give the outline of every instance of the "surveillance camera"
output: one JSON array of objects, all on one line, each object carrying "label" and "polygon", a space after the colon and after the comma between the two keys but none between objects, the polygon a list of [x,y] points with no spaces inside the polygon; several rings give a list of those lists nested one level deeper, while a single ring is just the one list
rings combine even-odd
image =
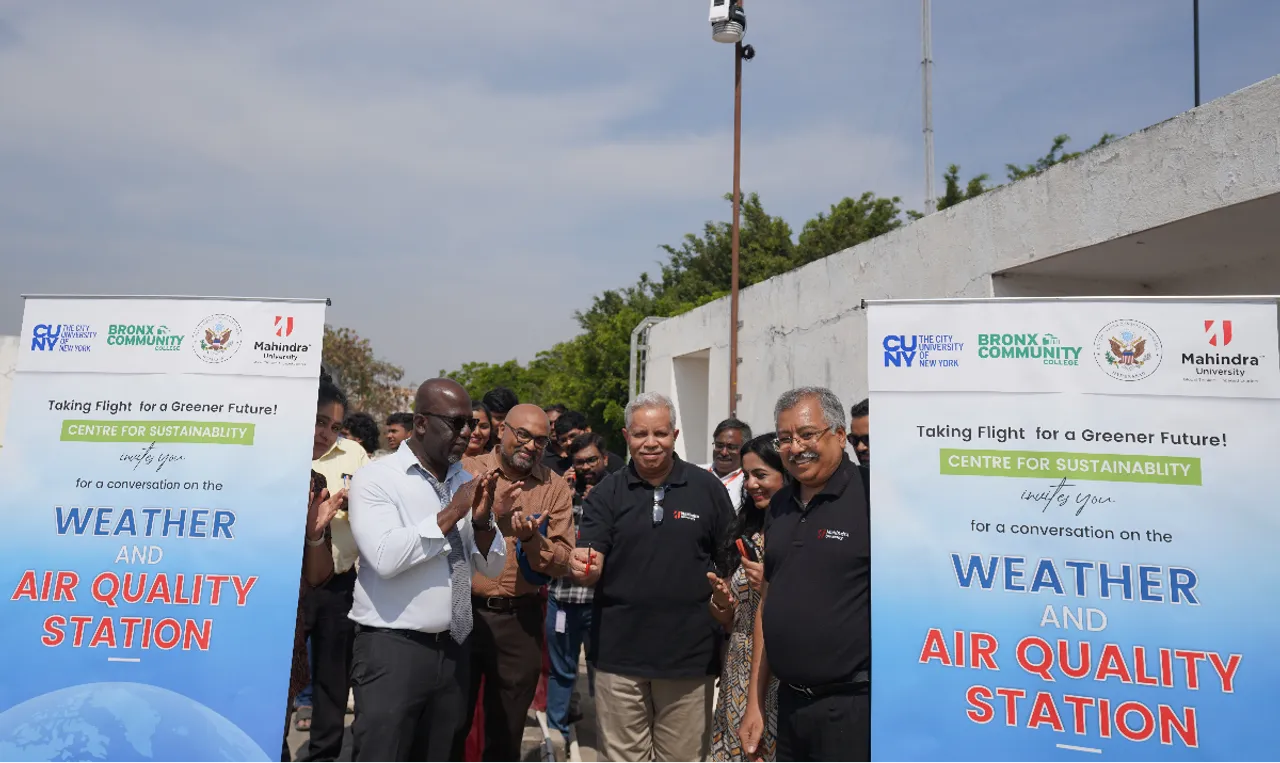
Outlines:
[{"label": "surveillance camera", "polygon": [[748,44],[743,47],[742,56],[744,60],[752,60],[755,56],[755,50],[752,45]]},{"label": "surveillance camera", "polygon": [[709,17],[715,41],[732,44],[739,42],[742,38],[746,28],[746,18],[743,10],[736,0],[711,0]]}]

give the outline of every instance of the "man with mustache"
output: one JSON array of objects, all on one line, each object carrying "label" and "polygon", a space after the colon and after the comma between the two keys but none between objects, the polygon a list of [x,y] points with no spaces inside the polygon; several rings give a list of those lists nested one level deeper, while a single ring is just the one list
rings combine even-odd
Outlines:
[{"label": "man with mustache", "polygon": [[[508,484],[522,485],[522,494],[513,511],[513,534],[507,538],[506,564],[496,578],[477,572],[470,585],[476,614],[468,707],[474,707],[483,681],[484,735],[484,760],[520,760],[520,749],[527,712],[535,696],[543,661],[544,613],[540,587],[521,574],[516,542],[534,572],[554,578],[567,574],[569,556],[575,546],[571,487],[541,463],[550,439],[548,415],[537,405],[520,404],[508,409],[498,446],[489,453],[464,460],[463,467],[475,476],[496,472],[499,489]],[[469,719],[455,741],[455,759],[461,760],[470,726]],[[545,523],[547,533],[538,531]]]},{"label": "man with mustache", "polygon": [[742,444],[752,438],[751,429],[745,422],[735,418],[729,418],[719,423],[714,431],[712,444],[713,458],[711,463],[705,467],[719,478],[728,492],[735,511],[740,509],[744,476],[741,466],[742,462],[741,450]]},{"label": "man with mustache", "polygon": [[633,461],[628,467],[607,477],[591,491],[583,508],[580,540],[569,567],[579,585],[596,586],[589,658],[596,665],[596,699],[601,759],[620,761],[704,760],[709,752],[713,677],[719,673],[719,647],[723,636],[708,607],[712,590],[706,573],[715,571],[714,559],[720,542],[734,514],[724,487],[714,475],[675,456],[674,449],[678,433],[674,406],[666,396],[647,392],[629,403],[624,412],[624,431]]},{"label": "man with mustache", "polygon": [[[764,725],[762,710],[771,675],[779,680],[778,701],[777,760],[870,760],[870,668],[871,664],[869,499],[864,472],[846,455],[847,435],[843,405],[828,388],[802,387],[782,394],[775,407],[777,442],[785,467],[795,480],[774,495],[765,522],[765,579],[756,618],[748,706],[738,734],[753,760]],[[817,633],[836,633],[839,638],[813,642]]]},{"label": "man with mustache", "polygon": [[853,447],[856,458],[861,466],[869,468],[871,459],[869,445],[869,399],[864,399],[851,408],[850,417],[849,440]]}]

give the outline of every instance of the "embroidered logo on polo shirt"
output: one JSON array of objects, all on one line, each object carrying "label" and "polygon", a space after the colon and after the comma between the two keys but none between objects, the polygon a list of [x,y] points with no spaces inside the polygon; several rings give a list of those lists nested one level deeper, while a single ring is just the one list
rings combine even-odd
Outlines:
[{"label": "embroidered logo on polo shirt", "polygon": [[684,519],[696,521],[696,520],[700,519],[700,515],[683,511],[674,511],[672,515],[673,519]]},{"label": "embroidered logo on polo shirt", "polygon": [[843,541],[849,537],[849,533],[845,531],[837,530],[819,529],[817,536],[820,539],[830,539],[839,541]]}]

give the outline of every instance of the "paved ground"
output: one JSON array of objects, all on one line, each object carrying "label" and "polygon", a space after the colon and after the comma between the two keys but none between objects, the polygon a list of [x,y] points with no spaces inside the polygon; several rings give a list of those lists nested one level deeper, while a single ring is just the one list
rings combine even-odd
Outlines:
[{"label": "paved ground", "polygon": [[[578,686],[582,688],[581,709],[584,719],[576,725],[581,761],[597,761],[597,735],[594,722],[595,716],[594,702],[590,696],[586,696],[587,676],[584,662],[580,662]],[[543,739],[543,734],[532,710],[528,717],[525,730],[522,761],[543,761],[541,746]],[[307,733],[294,730],[291,723],[289,738],[289,746],[296,760],[308,737]],[[350,724],[353,717],[349,714],[346,718],[348,728],[340,761],[351,761],[351,743]],[[567,761],[558,731],[551,731],[557,761]]]}]

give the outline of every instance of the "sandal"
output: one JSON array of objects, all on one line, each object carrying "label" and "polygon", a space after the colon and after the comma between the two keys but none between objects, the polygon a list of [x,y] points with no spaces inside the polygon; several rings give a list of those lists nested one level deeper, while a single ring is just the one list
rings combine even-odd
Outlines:
[{"label": "sandal", "polygon": [[297,708],[294,729],[300,732],[309,732],[311,728],[312,710],[312,706],[303,706]]}]

